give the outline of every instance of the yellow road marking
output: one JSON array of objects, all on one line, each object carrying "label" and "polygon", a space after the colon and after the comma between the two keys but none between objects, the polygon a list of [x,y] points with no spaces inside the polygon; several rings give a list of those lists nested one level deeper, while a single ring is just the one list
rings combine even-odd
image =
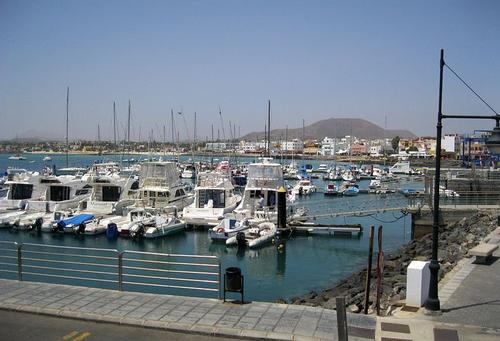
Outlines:
[{"label": "yellow road marking", "polygon": [[74,331],[70,333],[63,337],[63,340],[68,340],[72,338],[77,335],[78,335],[79,332],[78,331]]},{"label": "yellow road marking", "polygon": [[85,339],[86,338],[92,334],[90,332],[86,332],[80,335],[81,336],[76,337],[73,339],[71,340],[74,341],[81,341]]}]

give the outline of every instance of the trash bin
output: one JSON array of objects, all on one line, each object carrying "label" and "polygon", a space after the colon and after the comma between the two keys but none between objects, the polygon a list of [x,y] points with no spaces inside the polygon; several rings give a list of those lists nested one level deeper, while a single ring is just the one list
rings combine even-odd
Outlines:
[{"label": "trash bin", "polygon": [[237,267],[230,267],[226,269],[226,290],[229,291],[240,291],[242,286],[241,283],[241,269]]},{"label": "trash bin", "polygon": [[226,300],[226,292],[239,292],[241,295],[241,302],[243,305],[244,299],[244,278],[241,273],[241,269],[237,267],[230,267],[226,269],[224,277],[224,303]]}]

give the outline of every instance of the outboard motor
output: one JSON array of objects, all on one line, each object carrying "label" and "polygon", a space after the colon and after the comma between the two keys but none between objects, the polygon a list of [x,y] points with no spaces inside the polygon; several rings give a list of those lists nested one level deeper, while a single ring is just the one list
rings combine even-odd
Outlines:
[{"label": "outboard motor", "polygon": [[238,247],[239,248],[245,248],[246,246],[246,241],[245,234],[241,231],[236,234],[236,239]]},{"label": "outboard motor", "polygon": [[137,228],[135,231],[130,231],[132,239],[133,238],[142,237],[144,234],[144,224],[142,223],[138,223]]},{"label": "outboard motor", "polygon": [[113,240],[117,239],[118,235],[118,228],[116,224],[114,223],[109,223],[106,230],[106,236],[108,240]]},{"label": "outboard motor", "polygon": [[43,218],[42,217],[38,217],[40,218],[37,218],[32,226],[32,230],[33,229],[37,232],[41,232],[41,230],[43,222]]},{"label": "outboard motor", "polygon": [[63,233],[64,231],[64,225],[61,220],[60,222],[58,222],[55,229],[53,229],[53,232],[59,232]]},{"label": "outboard motor", "polygon": [[85,224],[83,223],[81,223],[78,227],[76,231],[78,235],[79,234],[84,234],[85,230]]}]

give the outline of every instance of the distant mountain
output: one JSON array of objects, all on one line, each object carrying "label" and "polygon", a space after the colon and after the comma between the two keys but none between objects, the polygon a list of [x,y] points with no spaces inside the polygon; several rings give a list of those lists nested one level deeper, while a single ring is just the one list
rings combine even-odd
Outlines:
[{"label": "distant mountain", "polygon": [[[396,136],[403,138],[413,138],[417,136],[408,130],[386,130],[364,119],[338,118],[329,118],[312,124],[305,127],[304,132],[305,139],[315,139],[320,140],[326,137],[343,137],[347,135],[352,135],[359,138],[371,139],[388,138],[392,138]],[[302,139],[303,131],[301,127],[296,129],[288,129],[288,140],[296,138]],[[285,129],[271,129],[271,140],[285,139]],[[264,132],[253,132],[241,138],[245,140],[257,140],[264,139]]]}]

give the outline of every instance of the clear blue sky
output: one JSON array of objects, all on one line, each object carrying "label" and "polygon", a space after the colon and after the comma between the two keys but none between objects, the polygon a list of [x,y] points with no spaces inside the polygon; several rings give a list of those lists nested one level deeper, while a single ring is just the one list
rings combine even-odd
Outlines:
[{"label": "clear blue sky", "polygon": [[[444,47],[446,61],[457,71],[496,109],[500,111],[500,1],[153,1],[38,1],[0,0],[0,139],[33,134],[64,138],[66,86],[70,86],[70,138],[96,138],[98,122],[104,139],[112,137],[112,103],[116,100],[121,136],[124,129],[128,98],[132,101],[133,138],[137,137],[140,126],[143,138],[153,128],[156,139],[161,139],[163,125],[169,125],[170,109],[183,112],[192,131],[194,111],[198,113],[199,137],[210,136],[210,125],[220,129],[218,106],[222,106],[226,135],[229,119],[241,127],[241,135],[264,128],[268,98],[272,104],[272,128],[301,127],[303,117],[307,124],[329,117],[364,118],[382,126],[387,115],[388,128],[410,130],[419,135],[435,135],[438,85],[439,51]],[[445,110],[449,113],[492,114],[448,73],[445,78]],[[445,122],[445,132],[465,132],[493,127],[493,121],[449,121]],[[183,121],[176,116],[181,138],[187,135]]]}]

